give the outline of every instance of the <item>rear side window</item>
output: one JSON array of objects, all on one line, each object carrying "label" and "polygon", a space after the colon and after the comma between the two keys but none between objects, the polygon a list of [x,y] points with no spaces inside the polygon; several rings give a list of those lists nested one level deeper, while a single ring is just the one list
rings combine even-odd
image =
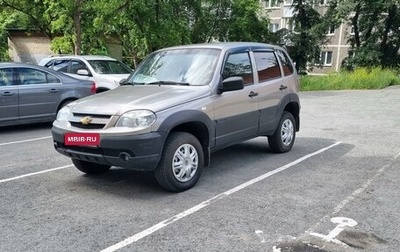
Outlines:
[{"label": "rear side window", "polygon": [[279,65],[276,57],[274,53],[272,52],[254,52],[255,59],[257,67],[258,75],[260,83],[261,82],[281,77],[281,73]]},{"label": "rear side window", "polygon": [[5,69],[0,69],[0,86],[10,86],[14,84],[13,79],[13,70],[11,69],[3,68]]},{"label": "rear side window", "polygon": [[225,79],[229,77],[238,76],[243,77],[245,86],[246,85],[254,83],[253,82],[253,74],[249,56],[247,52],[243,52],[245,53],[237,53],[229,55],[229,56],[225,64],[223,72],[223,79]]},{"label": "rear side window", "polygon": [[28,85],[43,84],[56,83],[60,83],[60,80],[54,76],[50,74],[34,69],[28,68],[19,68],[18,70],[19,74],[19,78],[22,85]]},{"label": "rear side window", "polygon": [[290,60],[286,53],[280,50],[277,50],[277,54],[282,64],[283,71],[285,76],[287,76],[293,74],[294,70]]}]

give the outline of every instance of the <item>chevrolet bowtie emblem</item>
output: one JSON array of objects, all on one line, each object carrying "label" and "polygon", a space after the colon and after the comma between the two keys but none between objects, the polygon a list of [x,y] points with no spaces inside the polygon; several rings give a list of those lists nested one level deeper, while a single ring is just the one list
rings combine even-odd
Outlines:
[{"label": "chevrolet bowtie emblem", "polygon": [[84,125],[88,125],[92,122],[92,118],[88,116],[84,117],[79,121]]}]

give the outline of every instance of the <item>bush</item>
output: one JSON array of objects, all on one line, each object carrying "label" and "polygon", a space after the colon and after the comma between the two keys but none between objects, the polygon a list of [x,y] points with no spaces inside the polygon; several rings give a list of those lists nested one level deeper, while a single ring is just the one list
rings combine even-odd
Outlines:
[{"label": "bush", "polygon": [[400,77],[395,71],[387,69],[375,68],[370,69],[364,68],[360,68],[350,72],[348,71],[343,71],[339,73],[335,73],[326,75],[314,76],[316,75],[309,75],[300,77],[301,87],[302,91],[331,90],[338,90],[361,89],[381,89],[387,87],[391,85],[396,85],[400,84]]}]

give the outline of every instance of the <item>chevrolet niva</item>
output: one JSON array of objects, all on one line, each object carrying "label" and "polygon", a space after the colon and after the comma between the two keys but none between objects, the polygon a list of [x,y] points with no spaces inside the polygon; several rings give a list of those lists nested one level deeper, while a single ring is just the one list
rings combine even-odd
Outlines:
[{"label": "chevrolet niva", "polygon": [[233,43],[213,43],[178,46],[159,50],[149,55],[131,75],[116,89],[84,98],[69,104],[60,110],[53,124],[52,133],[55,148],[58,152],[71,158],[76,168],[87,174],[95,174],[107,172],[113,166],[144,171],[153,171],[155,177],[161,187],[169,191],[180,192],[193,187],[199,180],[203,167],[210,165],[210,153],[231,145],[260,136],[267,136],[271,151],[279,153],[288,152],[292,148],[300,123],[299,80],[291,60],[283,48],[263,43],[231,42]]}]

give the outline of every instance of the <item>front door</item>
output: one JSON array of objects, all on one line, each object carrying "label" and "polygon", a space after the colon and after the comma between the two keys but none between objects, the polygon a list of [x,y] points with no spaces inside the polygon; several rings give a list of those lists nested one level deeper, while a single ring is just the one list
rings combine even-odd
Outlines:
[{"label": "front door", "polygon": [[225,79],[229,77],[238,76],[243,77],[245,85],[243,90],[229,91],[215,96],[214,104],[215,112],[216,134],[216,147],[218,148],[256,136],[258,129],[259,120],[258,99],[254,83],[252,66],[248,51],[234,52],[228,56],[222,71],[222,78]]}]

